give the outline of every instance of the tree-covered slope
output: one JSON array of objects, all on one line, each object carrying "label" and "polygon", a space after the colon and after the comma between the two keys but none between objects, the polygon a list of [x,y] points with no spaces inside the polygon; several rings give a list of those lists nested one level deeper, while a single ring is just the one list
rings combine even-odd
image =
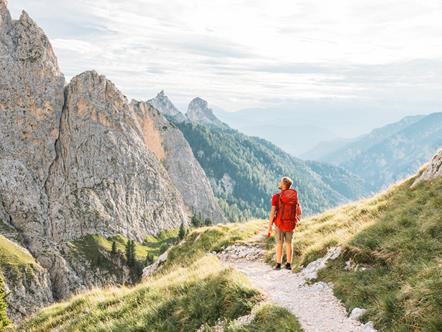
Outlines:
[{"label": "tree-covered slope", "polygon": [[266,140],[245,135],[233,129],[210,127],[188,121],[186,122],[176,122],[192,148],[193,152],[211,181],[215,194],[219,198],[221,206],[230,220],[237,220],[241,218],[260,217],[266,217],[270,206],[270,199],[272,194],[278,191],[277,184],[280,177],[286,175],[294,179],[294,187],[299,191],[304,213],[307,215],[319,212],[344,202],[360,197],[367,192],[362,180],[337,167],[313,162],[307,163],[288,154]]},{"label": "tree-covered slope", "polygon": [[393,183],[413,174],[416,169],[430,158],[438,147],[442,146],[442,113],[433,113],[428,115],[407,117],[397,122],[375,130],[354,140],[350,143],[320,158],[324,162],[331,163],[346,169],[350,172],[364,178],[370,189],[374,191],[384,188]]}]

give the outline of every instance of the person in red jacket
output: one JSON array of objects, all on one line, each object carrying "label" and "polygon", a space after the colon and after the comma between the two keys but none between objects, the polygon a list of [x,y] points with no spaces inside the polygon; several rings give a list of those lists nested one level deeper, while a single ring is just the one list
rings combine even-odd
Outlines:
[{"label": "person in red jacket", "polygon": [[289,177],[283,176],[279,182],[278,187],[281,191],[273,195],[272,200],[272,207],[269,216],[268,237],[272,234],[273,223],[275,223],[276,251],[276,264],[275,269],[281,269],[282,261],[283,244],[285,241],[286,253],[286,261],[285,268],[291,270],[292,254],[292,243],[293,233],[297,223],[300,219],[302,212],[297,191],[291,187],[293,182]]}]

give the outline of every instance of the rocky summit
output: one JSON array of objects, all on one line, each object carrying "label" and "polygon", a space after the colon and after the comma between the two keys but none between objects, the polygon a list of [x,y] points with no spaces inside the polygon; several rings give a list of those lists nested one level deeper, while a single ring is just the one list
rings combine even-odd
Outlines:
[{"label": "rocky summit", "polygon": [[[126,97],[108,80],[94,71],[85,72],[75,77],[66,85],[50,42],[44,33],[24,11],[18,20],[12,20],[5,0],[0,1],[0,242],[2,256],[0,274],[11,294],[8,298],[8,313],[12,320],[17,321],[54,300],[65,298],[82,289],[112,283],[125,283],[128,275],[112,273],[113,269],[95,269],[86,257],[79,256],[73,243],[92,235],[108,237],[121,234],[129,239],[141,241],[147,236],[188,223],[192,212],[198,213],[217,222],[224,221],[224,217],[214,198],[208,181],[181,134],[164,119],[155,116],[159,113],[147,104],[128,103]],[[20,263],[6,260],[8,249],[15,254],[14,245],[21,249]]]},{"label": "rocky summit", "polygon": [[186,117],[193,122],[215,127],[224,128],[228,128],[227,124],[224,123],[217,118],[209,107],[207,101],[199,97],[197,97],[192,100],[188,106],[188,109],[186,113]]},{"label": "rocky summit", "polygon": [[161,111],[165,116],[170,117],[175,121],[180,122],[185,121],[186,119],[185,115],[178,110],[165,93],[163,89],[162,91],[161,91],[157,94],[155,98],[148,100],[148,103],[154,107],[155,108]]}]

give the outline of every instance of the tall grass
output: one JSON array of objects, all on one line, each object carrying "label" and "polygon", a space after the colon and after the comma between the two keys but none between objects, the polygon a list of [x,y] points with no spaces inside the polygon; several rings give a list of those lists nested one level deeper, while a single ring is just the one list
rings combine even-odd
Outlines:
[{"label": "tall grass", "polygon": [[261,300],[261,294],[250,287],[246,279],[236,271],[224,269],[216,258],[205,256],[186,268],[179,268],[169,274],[149,279],[133,288],[117,288],[97,289],[87,293],[79,295],[66,302],[53,305],[43,310],[35,317],[21,326],[18,331],[49,331],[56,328],[65,331],[191,331],[195,330],[204,323],[214,326],[219,318],[234,319],[250,312],[253,306]]},{"label": "tall grass", "polygon": [[[362,202],[352,209],[367,210],[370,219],[362,230],[345,242],[344,254],[326,269],[320,272],[320,278],[334,283],[336,295],[341,298],[350,311],[353,307],[362,307],[368,309],[364,318],[375,322],[376,327],[383,331],[442,331],[442,178],[430,182],[423,183],[410,190],[411,179],[393,188],[379,198],[376,206],[373,201]],[[351,223],[355,219],[337,210],[341,218],[341,224]],[[346,261],[353,267],[349,270],[344,269]]]},{"label": "tall grass", "polygon": [[[231,269],[226,269],[215,256],[208,253],[220,250],[230,244],[242,241],[255,234],[263,222],[254,221],[246,224],[220,225],[195,229],[180,243],[172,247],[167,261],[158,272],[150,276],[134,287],[115,287],[93,290],[76,296],[66,301],[46,308],[18,327],[18,331],[49,331],[53,330],[66,331],[194,331],[201,327],[208,331],[220,321],[224,321],[228,327],[232,321],[251,312],[252,308],[263,300],[263,294],[252,288],[244,275]],[[301,331],[294,316],[280,308],[273,306],[258,311],[256,318],[241,331],[283,331]],[[270,323],[267,319],[279,312],[283,321]],[[278,330],[269,329],[271,325]]]}]

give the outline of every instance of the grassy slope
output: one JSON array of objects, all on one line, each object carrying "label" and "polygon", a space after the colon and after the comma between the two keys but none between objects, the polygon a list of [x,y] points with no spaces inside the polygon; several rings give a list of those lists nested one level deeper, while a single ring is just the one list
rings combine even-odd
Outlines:
[{"label": "grassy slope", "polygon": [[10,324],[6,312],[6,306],[7,308],[5,297],[6,297],[4,285],[4,278],[10,282],[16,280],[25,278],[29,280],[33,278],[36,270],[41,268],[31,255],[25,249],[1,235],[0,236],[0,332],[6,326]]},{"label": "grassy slope", "polygon": [[[220,320],[226,321],[230,331],[301,331],[295,318],[285,310],[274,306],[264,306],[258,310],[256,318],[248,325],[240,329],[228,324],[234,319],[250,312],[253,306],[262,300],[262,295],[251,287],[243,275],[230,269],[225,269],[216,257],[206,254],[209,252],[218,251],[229,244],[243,240],[253,235],[262,226],[262,222],[253,222],[246,224],[221,225],[197,229],[188,234],[185,240],[171,249],[168,260],[156,274],[134,287],[130,288],[126,287],[98,289],[78,295],[68,301],[50,306],[22,325],[18,330],[27,331],[48,331],[55,328],[65,331],[142,331],[147,329],[155,331],[194,331],[203,324],[207,332]],[[276,313],[280,314],[280,320],[271,319]]]},{"label": "grassy slope", "polygon": [[[368,311],[364,319],[373,320],[380,330],[393,331],[412,331],[416,330],[435,331],[442,331],[442,177],[430,183],[423,183],[413,189],[409,188],[414,179],[412,178],[372,198],[337,208],[307,219],[299,224],[294,240],[295,264],[304,265],[325,254],[328,248],[338,244],[344,246],[344,254],[326,269],[321,271],[320,278],[334,283],[336,295],[341,298],[349,310],[355,307],[367,307]],[[345,262],[350,260],[359,270],[345,271]]]},{"label": "grassy slope", "polygon": [[[94,267],[107,270],[113,273],[122,273],[112,258],[111,254],[113,241],[116,243],[117,255],[125,260],[126,243],[128,239],[122,235],[118,235],[106,238],[99,235],[89,235],[72,242],[73,247],[76,253],[87,259]],[[156,236],[149,236],[141,243],[135,241],[135,257],[137,265],[133,269],[144,266],[146,260],[146,256],[149,254],[153,260],[157,259],[167,248],[177,241],[178,230],[174,229],[161,232]],[[135,273],[140,273],[140,270]]]},{"label": "grassy slope", "polygon": [[[343,256],[320,273],[321,279],[334,282],[336,295],[342,299],[348,308],[363,307],[368,309],[366,319],[373,320],[376,326],[385,331],[442,331],[442,178],[431,183],[423,183],[414,189],[409,189],[410,180],[396,188],[389,199],[387,209],[376,218],[376,223],[358,234],[347,243]],[[348,259],[364,269],[346,271],[342,268]]]},{"label": "grassy slope", "polygon": [[32,276],[35,269],[40,268],[40,267],[32,256],[24,249],[20,246],[6,238],[2,235],[0,235],[0,274],[6,275],[10,278],[20,278],[24,275],[28,276]]}]

